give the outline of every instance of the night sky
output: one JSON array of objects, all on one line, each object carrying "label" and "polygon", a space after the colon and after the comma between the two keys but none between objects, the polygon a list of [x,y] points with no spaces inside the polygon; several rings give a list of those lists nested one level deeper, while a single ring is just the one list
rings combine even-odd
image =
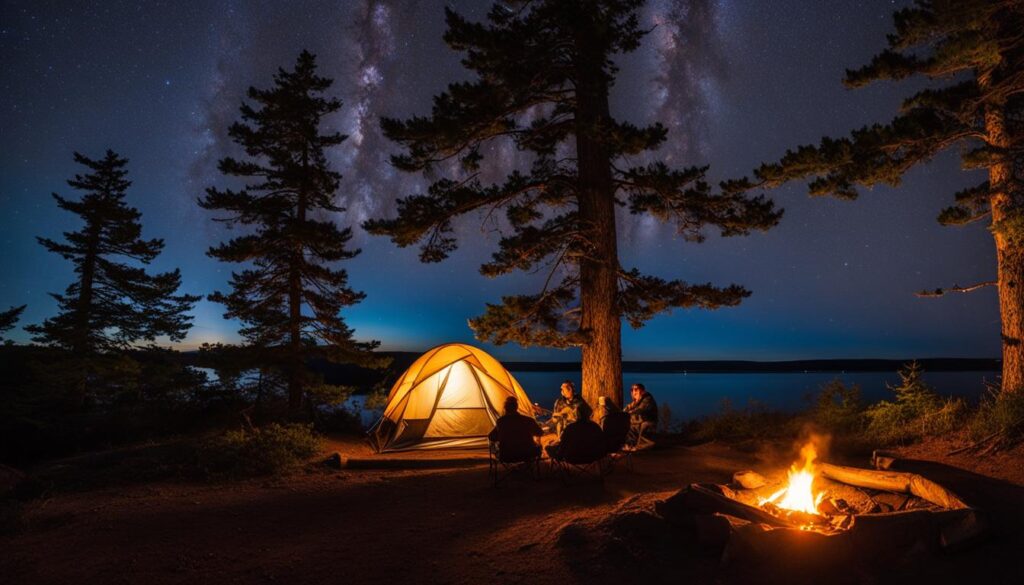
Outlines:
[{"label": "night sky", "polygon": [[[0,309],[28,303],[20,325],[39,322],[56,310],[47,292],[63,290],[72,278],[71,264],[44,250],[34,239],[78,228],[75,217],[56,208],[50,192],[75,197],[64,181],[81,169],[71,159],[74,150],[96,158],[109,147],[130,159],[129,203],[143,212],[144,237],[163,237],[167,243],[155,269],[182,268],[185,293],[205,294],[224,288],[232,267],[206,257],[205,250],[231,234],[194,203],[205,187],[225,183],[215,170],[216,159],[235,150],[225,136],[247,86],[267,87],[277,66],[290,67],[303,47],[315,53],[345,107],[329,124],[352,136],[331,157],[344,177],[339,197],[349,208],[338,220],[352,226],[369,216],[393,213],[395,198],[424,188],[422,178],[396,172],[386,162],[395,147],[380,135],[378,117],[428,113],[432,95],[468,75],[442,41],[444,1],[370,1],[47,2],[2,0],[0,17]],[[741,307],[716,311],[679,311],[656,318],[638,332],[623,326],[625,359],[786,359],[840,357],[998,357],[999,325],[995,289],[937,299],[917,299],[914,290],[989,280],[995,275],[994,246],[983,225],[944,229],[934,219],[954,191],[979,182],[949,154],[911,172],[900,188],[865,191],[856,203],[809,198],[803,184],[792,184],[771,194],[787,212],[779,228],[747,237],[686,243],[652,220],[620,215],[621,263],[664,277],[747,286],[754,293]],[[876,121],[888,121],[914,84],[884,84],[848,91],[840,83],[845,69],[860,66],[884,46],[893,10],[908,2],[835,0],[649,1],[643,20],[656,27],[640,51],[621,60],[622,73],[612,95],[613,115],[638,122],[661,121],[670,127],[669,143],[660,151],[671,164],[709,164],[712,179],[735,178],[799,145]],[[362,255],[347,264],[353,286],[367,293],[367,299],[344,314],[360,339],[380,339],[385,349],[419,350],[445,341],[473,341],[465,321],[503,294],[535,292],[538,276],[520,275],[485,280],[476,270],[495,248],[497,234],[482,232],[479,218],[458,224],[465,245],[445,263],[420,265],[416,252],[355,230]],[[203,300],[195,308],[195,324],[183,348],[204,342],[237,340],[237,323],[223,320],[221,306]],[[575,359],[576,353],[505,346],[491,349],[499,358]],[[461,12],[480,18],[489,2],[448,2]],[[29,339],[20,329],[8,334],[19,342]],[[519,162],[509,151],[507,165]]]}]

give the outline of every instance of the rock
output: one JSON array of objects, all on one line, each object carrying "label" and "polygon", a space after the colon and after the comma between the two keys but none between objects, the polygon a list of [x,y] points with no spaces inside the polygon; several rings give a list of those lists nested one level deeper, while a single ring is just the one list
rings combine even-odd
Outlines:
[{"label": "rock", "polygon": [[881,492],[871,497],[881,508],[883,512],[904,510],[910,497],[908,494],[900,494],[889,492]]},{"label": "rock", "polygon": [[608,528],[609,533],[615,537],[636,541],[651,541],[664,538],[669,528],[665,520],[650,512],[640,511],[632,511],[614,514],[602,523]]},{"label": "rock", "polygon": [[693,509],[687,504],[687,490],[679,490],[671,495],[655,504],[655,510],[657,514],[663,518],[670,524],[678,527],[689,528],[693,526],[695,513]]},{"label": "rock", "polygon": [[959,510],[945,515],[940,530],[940,546],[947,552],[955,552],[976,543],[987,529],[987,524],[983,515],[974,510]]},{"label": "rock", "polygon": [[740,471],[733,474],[733,483],[742,487],[745,489],[756,489],[765,485],[767,481],[763,476],[751,470],[746,470],[744,471]]},{"label": "rock", "polygon": [[585,525],[577,520],[573,520],[562,526],[558,531],[556,539],[556,545],[560,547],[576,547],[584,545],[587,541],[587,535],[588,531]]},{"label": "rock", "polygon": [[750,524],[748,521],[724,514],[716,513],[712,514],[699,514],[694,516],[695,530],[698,542],[705,547],[720,549],[724,547],[735,529]]},{"label": "rock", "polygon": [[788,583],[862,582],[856,578],[849,578],[858,570],[858,551],[850,547],[847,533],[828,535],[816,531],[791,528],[773,528],[756,522],[736,528],[729,540],[722,557],[723,563],[732,572],[739,572],[741,576],[735,582]]},{"label": "rock", "polygon": [[339,452],[334,452],[324,460],[320,464],[332,469],[345,469],[346,458]]}]

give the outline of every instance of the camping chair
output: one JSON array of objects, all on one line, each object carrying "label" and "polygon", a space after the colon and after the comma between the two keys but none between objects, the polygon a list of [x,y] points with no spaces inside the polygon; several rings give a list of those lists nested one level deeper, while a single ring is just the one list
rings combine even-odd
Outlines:
[{"label": "camping chair", "polygon": [[540,478],[540,472],[541,452],[524,459],[507,460],[502,458],[499,443],[489,440],[489,478],[494,488],[499,487],[502,482],[514,475],[520,475],[535,480]]},{"label": "camping chair", "polygon": [[561,473],[562,480],[567,486],[575,478],[589,478],[597,480],[603,483],[605,477],[612,472],[612,459],[608,453],[605,453],[595,459],[589,461],[581,460],[572,461],[564,459],[551,459],[552,463]]},{"label": "camping chair", "polygon": [[610,458],[609,473],[611,473],[615,465],[621,462],[628,471],[633,471],[633,461],[632,456],[639,438],[635,440],[630,438],[631,422],[629,415],[620,411],[620,412],[611,413],[602,419],[602,432],[605,437],[605,445]]}]

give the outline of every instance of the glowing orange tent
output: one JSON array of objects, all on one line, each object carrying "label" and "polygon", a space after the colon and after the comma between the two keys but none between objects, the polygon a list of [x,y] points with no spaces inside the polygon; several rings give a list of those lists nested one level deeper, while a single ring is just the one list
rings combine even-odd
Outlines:
[{"label": "glowing orange tent", "polygon": [[452,343],[435,347],[418,358],[398,379],[390,391],[382,417],[370,432],[370,439],[378,452],[409,450],[487,447],[488,434],[501,414],[507,397],[514,396],[519,400],[519,413],[533,417],[531,403],[520,384],[498,361],[484,351],[465,344]]}]

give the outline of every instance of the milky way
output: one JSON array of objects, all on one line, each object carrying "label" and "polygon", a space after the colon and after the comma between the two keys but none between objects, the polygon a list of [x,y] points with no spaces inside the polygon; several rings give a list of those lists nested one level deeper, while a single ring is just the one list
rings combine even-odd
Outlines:
[{"label": "milky way", "polygon": [[[277,67],[289,67],[303,47],[315,53],[345,107],[327,123],[350,137],[330,157],[344,177],[338,198],[348,211],[335,219],[353,227],[367,217],[392,213],[395,199],[424,189],[423,178],[395,171],[387,162],[395,148],[380,134],[380,116],[406,117],[428,113],[432,96],[469,75],[442,41],[444,2],[375,0],[45,3],[28,0],[3,0],[0,16],[0,201],[4,212],[0,220],[0,308],[28,302],[24,322],[38,322],[55,310],[45,292],[62,290],[71,277],[69,266],[37,245],[35,236],[55,237],[76,224],[53,208],[50,191],[71,195],[63,181],[75,172],[71,150],[94,155],[109,147],[129,157],[133,186],[128,199],[144,213],[145,235],[167,240],[157,268],[181,267],[187,292],[201,294],[224,288],[231,268],[204,256],[206,248],[232,235],[194,204],[206,186],[228,184],[215,170],[218,158],[238,152],[225,135],[248,86],[267,87]],[[910,174],[902,188],[867,191],[857,203],[809,199],[802,185],[791,185],[772,194],[787,211],[782,226],[766,234],[691,244],[674,238],[671,227],[620,214],[622,263],[664,277],[745,285],[755,292],[740,308],[713,312],[678,311],[624,335],[626,357],[651,359],[956,356],[998,356],[998,316],[992,291],[930,301],[914,299],[913,290],[990,278],[994,269],[993,244],[983,229],[943,229],[933,220],[955,190],[976,181],[948,156]],[[662,159],[675,166],[708,165],[711,180],[740,176],[796,145],[891,117],[906,89],[890,84],[849,92],[839,84],[844,69],[862,64],[884,44],[894,7],[906,2],[794,0],[776,1],[650,0],[640,18],[651,31],[639,52],[618,59],[622,70],[610,99],[615,116],[638,123],[662,122],[670,129],[669,140],[659,151],[630,162]],[[477,218],[468,218],[457,227],[466,245],[441,265],[420,265],[415,252],[354,230],[364,253],[348,264],[352,281],[368,298],[346,314],[360,337],[382,339],[385,347],[415,349],[444,341],[472,341],[466,321],[503,294],[533,292],[532,276],[516,275],[489,280],[476,273],[498,240]],[[196,326],[186,345],[235,338],[236,324],[221,319],[222,308],[204,300],[196,309]],[[510,145],[496,145],[485,178],[493,181],[527,160]],[[574,354],[503,347],[497,356],[569,359]],[[484,16],[486,2],[466,0],[446,3],[475,19]]]}]

